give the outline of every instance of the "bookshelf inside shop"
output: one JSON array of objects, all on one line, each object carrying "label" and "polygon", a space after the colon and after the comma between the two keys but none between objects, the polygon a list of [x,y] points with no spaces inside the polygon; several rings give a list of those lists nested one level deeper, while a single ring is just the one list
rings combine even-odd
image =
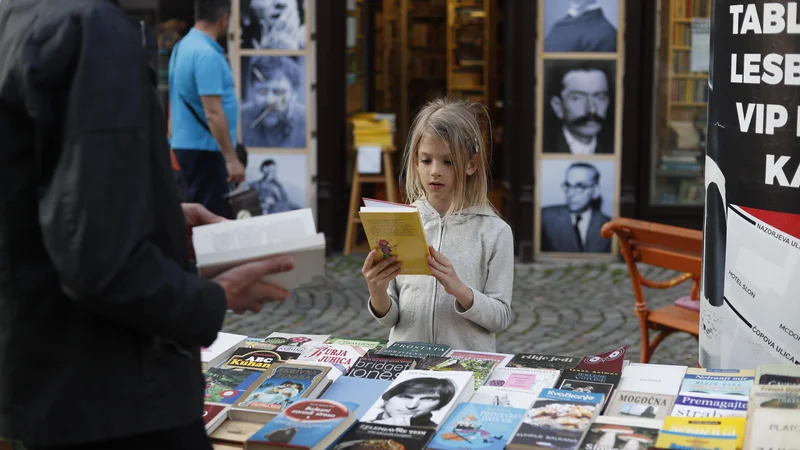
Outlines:
[{"label": "bookshelf inside shop", "polygon": [[420,107],[434,95],[443,93],[446,82],[447,28],[447,12],[445,0],[403,0],[406,4],[408,37],[406,46],[408,55],[406,68],[407,78],[407,102],[410,116],[414,115],[416,109]]},{"label": "bookshelf inside shop", "polygon": [[401,45],[400,26],[402,9],[400,0],[384,0],[376,3],[375,28],[375,49],[374,68],[376,96],[375,108],[381,112],[395,112],[400,103],[400,93],[397,87],[400,81],[399,76],[399,68]]},{"label": "bookshelf inside shop", "polygon": [[[492,129],[484,128],[485,139],[492,149],[492,159],[497,161],[502,151],[502,131],[501,114],[498,106],[500,81],[498,70],[503,60],[503,46],[500,29],[502,25],[501,12],[503,8],[503,0],[448,0],[447,9],[447,93],[454,96],[468,98],[485,105],[490,113]],[[491,203],[501,211],[501,192],[492,185],[490,195]],[[500,176],[500,164],[492,164],[492,180]]]},{"label": "bookshelf inside shop", "polygon": [[710,22],[711,0],[661,0],[659,14],[657,68],[655,135],[653,150],[651,184],[651,203],[661,205],[702,205],[704,197],[703,166],[706,135]]},{"label": "bookshelf inside shop", "polygon": [[448,0],[447,73],[447,93],[469,98],[489,106],[496,97],[494,91],[496,74],[494,68],[495,57],[494,12],[496,2],[485,0]]},{"label": "bookshelf inside shop", "polygon": [[362,6],[363,0],[355,0],[348,3],[347,17],[346,68],[346,115],[348,118],[357,113],[362,111],[363,106],[364,84],[364,72],[362,52],[363,48],[362,17]]}]

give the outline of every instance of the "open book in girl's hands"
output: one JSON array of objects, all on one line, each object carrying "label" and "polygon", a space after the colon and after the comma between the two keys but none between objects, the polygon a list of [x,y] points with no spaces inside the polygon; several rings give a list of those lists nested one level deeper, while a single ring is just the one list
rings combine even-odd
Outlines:
[{"label": "open book in girl's hands", "polygon": [[264,277],[261,281],[289,290],[310,282],[315,278],[325,275],[325,235],[317,232],[312,210],[304,209],[227,221],[192,228],[192,238],[197,260],[197,265],[200,275],[206,278],[211,278],[229,269],[242,264],[267,257],[282,255],[292,256],[295,262],[294,269],[288,272],[274,274]]},{"label": "open book in girl's hands", "polygon": [[432,275],[427,258],[430,254],[420,214],[415,206],[364,198],[364,206],[360,207],[359,215],[371,249],[377,249],[376,262],[393,255],[402,264],[401,275]]}]

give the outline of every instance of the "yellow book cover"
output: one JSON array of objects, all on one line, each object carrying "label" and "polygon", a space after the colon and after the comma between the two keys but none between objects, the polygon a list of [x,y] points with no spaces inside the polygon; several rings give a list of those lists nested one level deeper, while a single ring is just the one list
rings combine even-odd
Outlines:
[{"label": "yellow book cover", "polygon": [[419,211],[413,206],[368,199],[364,199],[365,206],[358,212],[371,249],[378,249],[377,261],[394,255],[402,265],[401,275],[431,275],[430,269],[427,258],[430,254]]},{"label": "yellow book cover", "polygon": [[362,138],[357,136],[354,137],[354,141],[353,143],[355,147],[368,146],[375,146],[388,147],[393,145],[393,139],[391,135],[387,135],[385,136],[378,136],[366,137]]},{"label": "yellow book cover", "polygon": [[665,420],[656,443],[657,448],[694,448],[724,450],[736,450],[742,448],[746,417],[708,418],[692,418],[668,416]]}]

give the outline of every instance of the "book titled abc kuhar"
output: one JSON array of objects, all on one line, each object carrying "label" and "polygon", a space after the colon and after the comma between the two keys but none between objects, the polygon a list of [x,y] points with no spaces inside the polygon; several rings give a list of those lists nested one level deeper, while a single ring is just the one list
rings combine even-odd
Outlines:
[{"label": "book titled abc kuhar", "polygon": [[402,264],[401,275],[432,275],[427,259],[430,254],[421,218],[418,209],[414,206],[364,198],[364,206],[360,207],[359,215],[371,249],[378,250],[376,262],[394,255]]}]

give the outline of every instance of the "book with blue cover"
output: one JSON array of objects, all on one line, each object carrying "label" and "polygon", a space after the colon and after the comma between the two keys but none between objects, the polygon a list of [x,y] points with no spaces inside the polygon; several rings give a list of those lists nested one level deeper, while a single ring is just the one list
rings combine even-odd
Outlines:
[{"label": "book with blue cover", "polygon": [[245,447],[249,450],[262,450],[285,447],[299,449],[310,449],[319,450],[328,448],[350,429],[356,420],[354,412],[358,405],[350,402],[339,402],[323,399],[301,400],[289,406],[247,440]]},{"label": "book with blue cover", "polygon": [[748,401],[746,398],[739,399],[731,398],[719,398],[706,395],[678,395],[670,415],[676,417],[705,418],[740,417],[747,417]]},{"label": "book with blue cover", "polygon": [[340,376],[334,383],[329,386],[325,392],[320,398],[330,400],[343,402],[348,401],[358,405],[355,411],[356,418],[360,420],[372,406],[392,384],[392,380],[369,379],[346,376]]},{"label": "book with blue cover", "polygon": [[442,450],[467,449],[503,450],[513,434],[519,426],[526,412],[524,409],[472,403],[461,403],[444,423],[429,445],[428,449]]},{"label": "book with blue cover", "polygon": [[725,369],[710,369],[688,368],[680,389],[680,394],[687,395],[703,394],[718,397],[726,397],[730,396],[742,398],[746,400],[749,394],[751,388],[754,383],[755,371],[748,369],[737,370]]}]

